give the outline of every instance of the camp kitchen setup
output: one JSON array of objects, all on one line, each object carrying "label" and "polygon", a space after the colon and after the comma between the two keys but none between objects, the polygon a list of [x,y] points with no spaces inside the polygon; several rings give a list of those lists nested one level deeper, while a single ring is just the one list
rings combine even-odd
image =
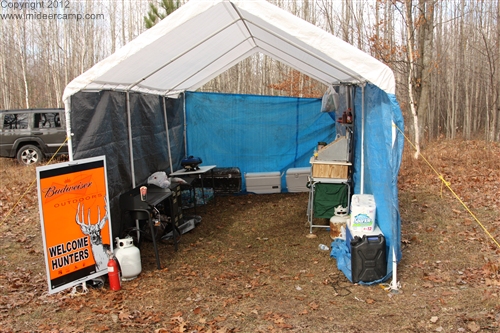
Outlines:
[{"label": "camp kitchen setup", "polygon": [[[400,220],[398,208],[397,180],[403,147],[403,137],[396,128],[403,129],[403,118],[395,96],[395,75],[386,65],[346,42],[264,0],[247,1],[225,0],[203,1],[191,0],[117,51],[76,78],[65,87],[64,99],[70,161],[106,156],[108,210],[113,242],[120,238],[122,248],[130,243],[122,237],[127,227],[134,230],[127,234],[134,238],[149,238],[154,244],[157,268],[162,267],[161,241],[167,240],[173,243],[173,251],[182,243],[181,234],[195,228],[203,216],[203,210],[221,195],[263,194],[304,192],[308,201],[302,237],[319,232],[330,233],[332,243],[327,246],[338,267],[352,283],[375,284],[392,280],[390,288],[397,289],[396,267],[401,258]],[[264,54],[309,76],[325,86],[324,96],[316,98],[231,94],[198,91],[203,85],[244,59],[255,54]],[[140,233],[135,229],[146,226]]]}]

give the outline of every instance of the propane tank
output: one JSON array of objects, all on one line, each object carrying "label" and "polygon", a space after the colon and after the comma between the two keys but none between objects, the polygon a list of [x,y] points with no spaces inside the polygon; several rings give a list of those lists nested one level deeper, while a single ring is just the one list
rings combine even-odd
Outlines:
[{"label": "propane tank", "polygon": [[122,276],[122,281],[127,281],[135,279],[141,272],[142,270],[140,254],[140,250],[133,244],[133,240],[131,237],[127,237],[123,239],[116,238],[116,243],[117,245],[114,251],[116,257],[120,265]]},{"label": "propane tank", "polygon": [[349,217],[347,213],[347,208],[345,208],[340,205],[334,209],[334,214],[335,215],[330,218],[330,235],[331,239],[336,239],[334,238],[342,237],[342,226],[345,230],[347,222],[349,221]]},{"label": "propane tank", "polygon": [[109,258],[108,265],[107,263],[108,271],[108,277],[109,281],[110,289],[117,291],[121,289],[120,275],[118,263],[114,256],[112,254]]}]

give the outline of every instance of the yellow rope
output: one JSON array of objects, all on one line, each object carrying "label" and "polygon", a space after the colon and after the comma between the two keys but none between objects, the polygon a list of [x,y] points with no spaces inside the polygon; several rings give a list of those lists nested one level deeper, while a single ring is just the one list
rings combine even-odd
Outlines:
[{"label": "yellow rope", "polygon": [[[3,225],[10,215],[15,208],[19,203],[25,196],[36,181],[37,179],[35,178],[28,187],[25,191],[8,212],[2,221],[1,225],[2,224]],[[63,142],[45,165],[49,165],[54,158],[67,141],[68,139],[68,137],[67,136],[64,142]]]},{"label": "yellow rope", "polygon": [[[442,193],[443,185],[447,187],[453,195],[473,218],[498,247],[500,249],[500,244],[479,220],[468,207],[453,190],[451,187],[451,183],[445,180],[443,176],[437,172],[437,171],[425,157],[419,151],[419,155],[428,165],[436,174],[441,181],[441,197]],[[398,130],[405,138],[410,145],[416,150],[417,150],[415,146],[409,139],[405,134],[397,125],[393,124]]]}]

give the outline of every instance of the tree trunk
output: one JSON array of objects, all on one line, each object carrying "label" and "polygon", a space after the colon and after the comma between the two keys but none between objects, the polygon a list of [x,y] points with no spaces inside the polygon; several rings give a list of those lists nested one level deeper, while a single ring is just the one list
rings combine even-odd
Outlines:
[{"label": "tree trunk", "polygon": [[[434,7],[433,0],[419,0],[419,7],[420,17],[418,26],[419,60],[418,72],[416,76],[417,84],[416,94],[418,122],[420,124],[425,124],[425,120],[429,115],[429,110],[428,110],[430,94],[430,84],[429,80],[431,72],[433,68],[432,64],[433,58],[432,54],[433,50],[433,43]],[[419,137],[422,135],[422,129],[418,127]]]},{"label": "tree trunk", "polygon": [[25,107],[30,109],[29,96],[29,89],[27,71],[27,44],[26,37],[27,39],[26,26],[25,27],[26,21],[22,20],[23,26],[22,30],[20,27],[20,20],[15,20],[16,27],[17,31],[17,36],[18,46],[20,57],[21,71],[24,89],[25,95]]},{"label": "tree trunk", "polygon": [[496,90],[493,108],[493,112],[492,117],[491,140],[500,141],[500,104],[499,100],[500,96],[500,20],[500,0],[497,1],[496,25],[497,45],[497,53],[495,65],[496,69]]},{"label": "tree trunk", "polygon": [[409,104],[411,112],[413,118],[414,134],[414,143],[416,150],[413,158],[417,159],[420,153],[420,134],[416,103],[415,94],[415,80],[414,76],[415,68],[415,61],[413,53],[414,47],[414,41],[412,11],[412,5],[411,0],[406,0],[405,4],[406,6],[406,14],[407,22],[406,27],[407,31],[407,44],[408,70],[408,88]]},{"label": "tree trunk", "polygon": [[6,36],[8,36],[7,32],[8,28],[5,24],[0,24],[0,29],[1,35],[5,37],[0,40],[0,85],[2,100],[3,107],[0,108],[8,109],[11,108],[10,103],[9,80],[8,81],[7,70],[8,64],[7,60],[8,48],[9,45]]}]

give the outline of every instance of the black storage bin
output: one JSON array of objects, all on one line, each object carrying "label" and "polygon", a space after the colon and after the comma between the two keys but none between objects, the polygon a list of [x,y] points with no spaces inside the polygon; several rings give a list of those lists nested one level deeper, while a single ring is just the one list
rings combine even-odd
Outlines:
[{"label": "black storage bin", "polygon": [[356,236],[351,241],[351,269],[353,282],[356,283],[360,281],[365,282],[371,282],[383,278],[387,273],[386,244],[385,237],[382,235],[363,235],[362,238]]},{"label": "black storage bin", "polygon": [[[212,170],[213,172],[214,182],[212,186],[211,171],[207,172],[204,176],[203,185],[206,187],[213,187],[216,194],[235,194],[241,192],[241,170],[237,167],[223,167],[217,168],[217,167]],[[195,187],[201,187],[201,181],[199,178],[195,178],[192,184]]]}]

